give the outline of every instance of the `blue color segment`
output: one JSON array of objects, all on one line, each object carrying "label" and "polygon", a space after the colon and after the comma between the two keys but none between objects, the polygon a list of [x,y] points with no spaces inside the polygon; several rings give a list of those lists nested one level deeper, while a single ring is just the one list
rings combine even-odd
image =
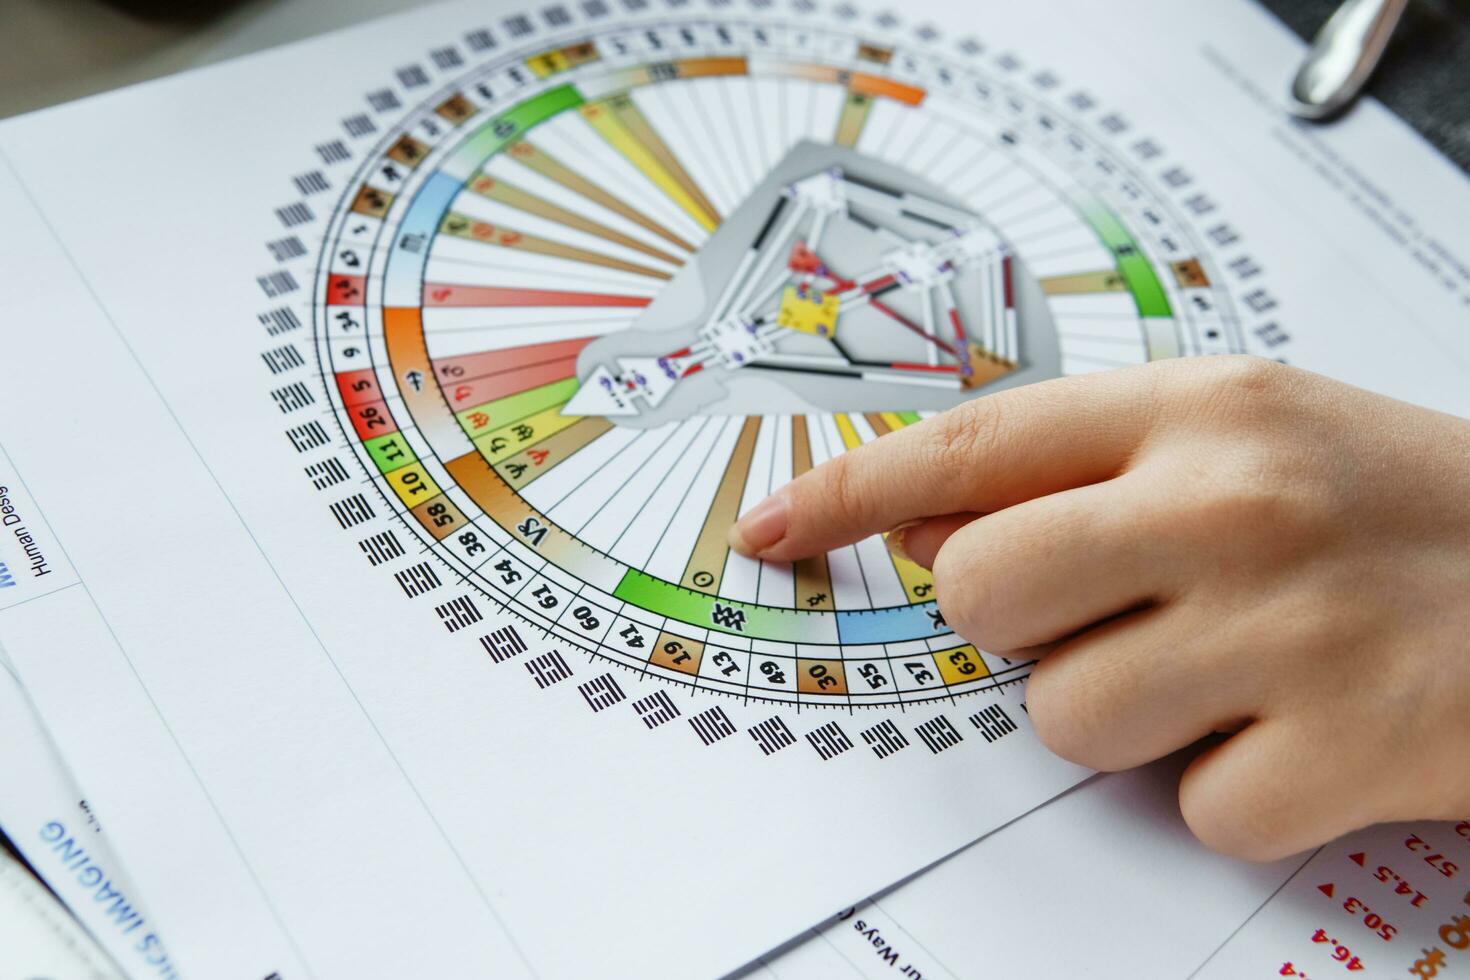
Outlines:
[{"label": "blue color segment", "polygon": [[951,632],[940,616],[936,603],[925,604],[868,611],[848,611],[836,613],[840,643],[847,644],[868,644],[901,642],[947,634]]}]

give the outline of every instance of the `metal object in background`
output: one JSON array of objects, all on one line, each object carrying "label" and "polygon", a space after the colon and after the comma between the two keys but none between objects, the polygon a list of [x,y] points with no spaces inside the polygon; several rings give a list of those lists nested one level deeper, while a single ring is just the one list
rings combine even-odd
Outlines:
[{"label": "metal object in background", "polygon": [[40,980],[44,978],[65,978],[79,980],[125,980],[125,974],[78,923],[52,892],[39,882],[6,842],[0,841],[0,923],[0,977],[4,980]]},{"label": "metal object in background", "polygon": [[106,3],[143,20],[166,23],[203,23],[222,15],[234,8],[244,5],[247,0],[194,0],[190,3],[179,3],[174,0],[102,0]]},{"label": "metal object in background", "polygon": [[1345,0],[1318,33],[1291,85],[1288,107],[1295,115],[1312,120],[1326,120],[1338,115],[1356,98],[1377,66],[1407,5],[1407,0]]}]

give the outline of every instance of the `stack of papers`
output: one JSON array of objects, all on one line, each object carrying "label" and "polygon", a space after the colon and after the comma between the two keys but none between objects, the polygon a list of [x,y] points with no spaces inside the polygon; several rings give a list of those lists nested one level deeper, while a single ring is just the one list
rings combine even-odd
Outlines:
[{"label": "stack of papers", "polygon": [[732,520],[803,470],[971,398],[1014,384],[1179,356],[1259,353],[1442,410],[1470,415],[1470,236],[1467,180],[1376,104],[1320,131],[1288,121],[1276,99],[1300,45],[1246,0],[1179,14],[1162,0],[1057,0],[990,11],[912,0],[901,15],[799,1],[588,0],[534,8],[454,2],[0,124],[0,312],[5,326],[0,425],[0,721],[17,760],[0,789],[0,827],[126,976],[722,976],[829,977],[1402,975],[1433,946],[1470,839],[1467,823],[1382,828],[1270,866],[1212,856],[1187,834],[1174,799],[1181,758],[1123,775],[1097,777],[1046,752],[1026,719],[1024,664],[976,648],[943,622],[928,573],[869,541],[793,566],[744,559],[724,543]]}]

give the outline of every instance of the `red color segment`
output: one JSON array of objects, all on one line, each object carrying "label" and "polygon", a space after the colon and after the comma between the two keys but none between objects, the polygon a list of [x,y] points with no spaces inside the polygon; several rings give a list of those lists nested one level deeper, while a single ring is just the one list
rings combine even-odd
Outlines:
[{"label": "red color segment", "polygon": [[337,373],[335,379],[344,405],[360,440],[364,441],[398,431],[396,422],[386,404],[374,372],[371,368]]},{"label": "red color segment", "polygon": [[427,307],[646,307],[652,301],[646,297],[507,287],[473,286],[438,283],[426,283],[423,292],[423,305]]},{"label": "red color segment", "polygon": [[810,274],[816,274],[821,272],[823,268],[823,263],[804,241],[799,240],[793,244],[789,261],[789,267],[792,271]]},{"label": "red color segment", "polygon": [[350,407],[358,404],[382,400],[383,396],[374,371],[369,368],[353,371],[336,373],[336,380],[344,406]]},{"label": "red color segment", "polygon": [[384,401],[378,401],[349,407],[348,412],[360,441],[365,441],[398,431],[395,421]]},{"label": "red color segment", "polygon": [[593,338],[586,337],[462,355],[433,361],[435,373],[445,387],[508,371],[520,370],[549,361],[576,357]]},{"label": "red color segment", "polygon": [[573,376],[575,375],[576,357],[568,357],[539,364],[507,370],[472,381],[447,383],[442,384],[444,394],[455,412]]},{"label": "red color segment", "polygon": [[329,278],[327,289],[327,306],[364,306],[366,302],[365,295],[365,276],[334,275]]}]

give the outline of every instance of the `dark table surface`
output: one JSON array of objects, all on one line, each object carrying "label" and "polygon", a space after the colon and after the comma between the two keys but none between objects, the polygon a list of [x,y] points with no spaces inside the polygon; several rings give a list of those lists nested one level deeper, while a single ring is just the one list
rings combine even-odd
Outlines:
[{"label": "dark table surface", "polygon": [[[1397,113],[1464,170],[1470,174],[1470,0],[1411,0],[1401,23],[1368,90]],[[1336,7],[1338,0],[1260,0],[1302,38],[1310,40]]]}]

